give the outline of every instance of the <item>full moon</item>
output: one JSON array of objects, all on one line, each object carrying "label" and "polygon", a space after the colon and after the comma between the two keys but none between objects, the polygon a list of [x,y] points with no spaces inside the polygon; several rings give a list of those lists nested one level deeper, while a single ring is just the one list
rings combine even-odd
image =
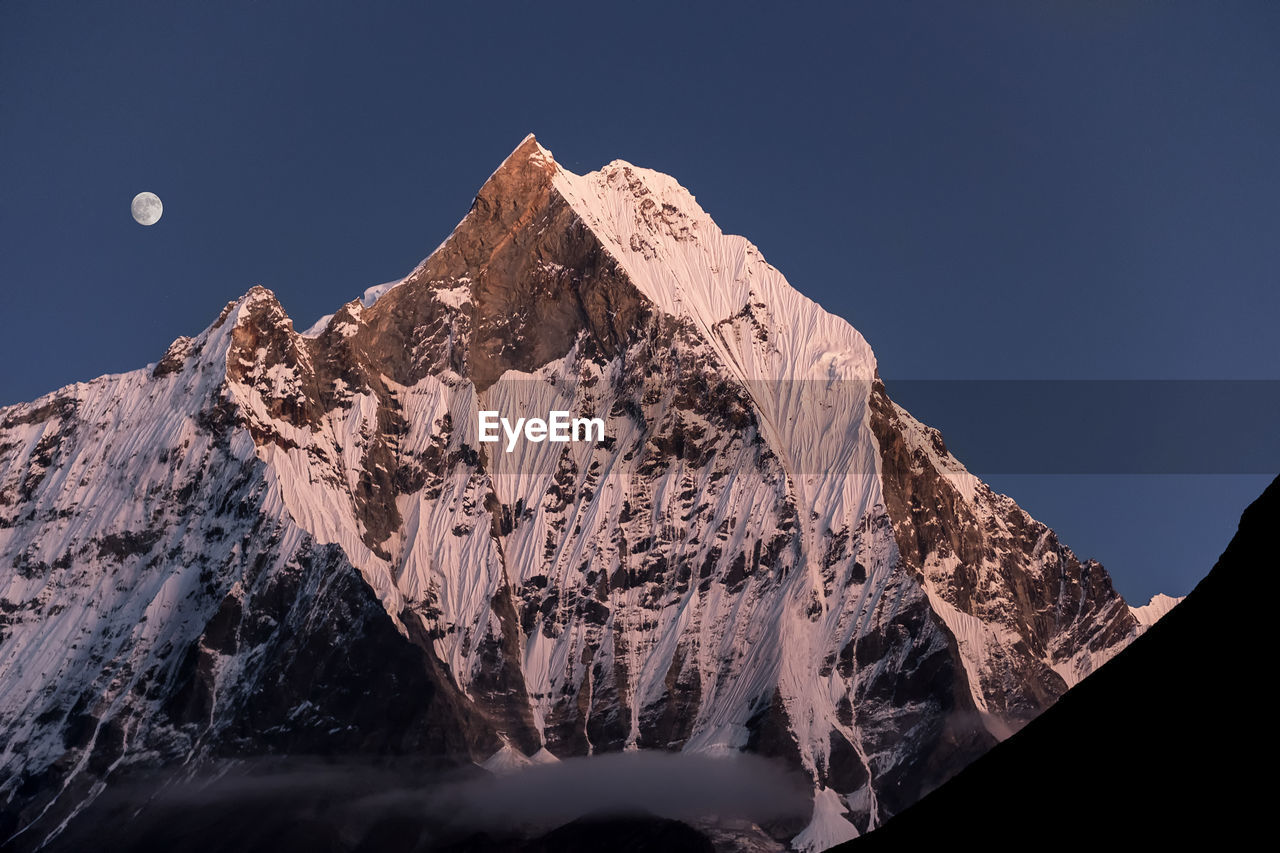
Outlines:
[{"label": "full moon", "polygon": [[163,211],[163,206],[160,198],[153,193],[144,191],[136,195],[131,204],[131,212],[134,219],[141,225],[148,226],[155,224],[161,218]]}]

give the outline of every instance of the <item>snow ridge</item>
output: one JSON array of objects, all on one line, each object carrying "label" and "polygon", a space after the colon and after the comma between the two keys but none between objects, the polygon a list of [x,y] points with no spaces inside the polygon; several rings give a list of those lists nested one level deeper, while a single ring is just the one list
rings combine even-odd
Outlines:
[{"label": "snow ridge", "polygon": [[1146,605],[1129,608],[1131,612],[1143,630],[1150,627],[1162,618],[1175,606],[1183,600],[1185,596],[1174,597],[1158,593],[1153,596]]}]

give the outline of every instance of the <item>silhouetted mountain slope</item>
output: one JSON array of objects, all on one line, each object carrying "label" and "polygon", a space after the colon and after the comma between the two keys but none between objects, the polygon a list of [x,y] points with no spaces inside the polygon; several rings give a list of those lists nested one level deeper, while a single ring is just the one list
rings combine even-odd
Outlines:
[{"label": "silhouetted mountain slope", "polygon": [[834,849],[856,851],[921,849],[933,843],[981,845],[984,850],[1032,846],[1058,849],[1137,842],[1155,848],[1192,849],[1195,842],[1213,843],[1216,850],[1255,847],[1269,827],[1270,815],[1253,804],[1269,786],[1272,772],[1273,675],[1263,660],[1266,614],[1243,606],[1245,591],[1264,589],[1278,567],[1275,533],[1280,527],[1280,477],[1242,515],[1239,529],[1211,572],[1176,609],[1037,719],[914,806],[872,833]]}]

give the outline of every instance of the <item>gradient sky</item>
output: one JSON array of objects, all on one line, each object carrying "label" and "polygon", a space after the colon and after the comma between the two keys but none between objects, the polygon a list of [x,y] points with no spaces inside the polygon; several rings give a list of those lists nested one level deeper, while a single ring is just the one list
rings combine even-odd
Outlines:
[{"label": "gradient sky", "polygon": [[[602,3],[45,3],[4,0],[0,19],[0,405],[31,398],[65,384],[154,362],[176,335],[197,333],[254,283],[273,289],[301,328],[373,284],[401,277],[451,231],[487,174],[531,130],[565,167],[582,173],[619,157],[675,175],[726,231],[747,235],[798,289],[852,322],[875,347],[884,376],[911,379],[1280,379],[1280,3],[1089,0],[851,4],[627,4],[612,12]],[[1270,480],[1267,476],[990,476],[1080,553],[1104,561],[1129,599],[1189,590],[1224,546],[1243,507]],[[149,229],[132,222],[128,203],[139,190],[154,190],[166,204],[163,221]],[[910,408],[946,434],[949,409],[924,399]]]}]

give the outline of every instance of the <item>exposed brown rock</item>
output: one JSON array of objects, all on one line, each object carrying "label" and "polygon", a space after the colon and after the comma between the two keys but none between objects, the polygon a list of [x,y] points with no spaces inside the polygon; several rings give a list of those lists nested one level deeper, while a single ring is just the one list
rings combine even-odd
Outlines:
[{"label": "exposed brown rock", "polygon": [[[953,556],[957,562],[947,575],[929,574],[942,597],[961,611],[1017,632],[1022,638],[1003,663],[1008,678],[1024,686],[1023,701],[1006,700],[1007,691],[986,690],[992,711],[1001,715],[1010,727],[1017,729],[1053,703],[1068,687],[1062,677],[1044,662],[1060,651],[1053,644],[1073,648],[1103,649],[1114,647],[1135,630],[1134,620],[1105,573],[1096,563],[1079,561],[1045,525],[1035,521],[1012,501],[980,485],[976,503],[971,505],[935,467],[927,452],[906,439],[910,431],[900,410],[889,400],[883,384],[877,380],[872,387],[870,424],[880,449],[885,500],[901,555],[910,567],[925,576],[930,559]],[[947,454],[937,431],[926,429],[934,453]],[[1000,521],[999,527],[982,523],[975,513],[980,506]],[[1090,635],[1073,635],[1076,626],[1102,625],[1102,629]],[[1056,576],[1044,577],[1044,566],[1053,567]]]}]

